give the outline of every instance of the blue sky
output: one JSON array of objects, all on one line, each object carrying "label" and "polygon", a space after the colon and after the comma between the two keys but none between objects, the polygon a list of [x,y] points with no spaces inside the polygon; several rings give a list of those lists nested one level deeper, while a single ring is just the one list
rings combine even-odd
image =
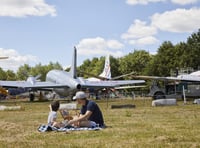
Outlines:
[{"label": "blue sky", "polygon": [[27,64],[31,66],[40,63],[44,66],[50,62],[58,62],[64,67],[70,66],[74,46],[76,46],[78,51],[78,65],[82,64],[84,60],[102,56],[109,54],[115,57],[121,57],[135,50],[144,49],[153,54],[157,51],[158,47],[165,41],[170,41],[175,44],[186,40],[192,33],[197,32],[200,27],[200,0],[0,0],[0,56],[9,56],[9,59],[0,61],[0,66],[5,70],[9,69],[16,71],[20,65]]}]

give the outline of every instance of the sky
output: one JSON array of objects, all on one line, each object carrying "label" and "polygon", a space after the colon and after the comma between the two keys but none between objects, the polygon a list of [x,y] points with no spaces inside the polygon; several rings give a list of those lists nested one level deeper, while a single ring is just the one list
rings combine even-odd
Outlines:
[{"label": "sky", "polygon": [[174,44],[182,42],[186,42],[187,38],[193,33],[197,32],[200,27],[200,0],[0,0],[0,56],[8,56],[9,59],[0,60],[0,67],[4,70],[12,70],[16,72],[19,67],[25,64],[32,66],[38,64],[47,65],[51,62],[58,62],[65,68],[71,66],[72,57],[74,46],[76,46],[78,55],[78,65],[81,65],[84,60],[108,55],[109,54],[117,58],[124,56],[136,50],[145,50],[152,54],[155,54],[160,45],[165,41],[170,41]]}]

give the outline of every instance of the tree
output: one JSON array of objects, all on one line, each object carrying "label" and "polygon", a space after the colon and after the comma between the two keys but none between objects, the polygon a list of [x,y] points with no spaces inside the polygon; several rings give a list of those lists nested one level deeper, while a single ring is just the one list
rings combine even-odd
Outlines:
[{"label": "tree", "polygon": [[11,81],[16,80],[16,75],[12,70],[8,70],[6,71],[7,79],[5,80],[13,80]]},{"label": "tree", "polygon": [[133,72],[137,73],[138,74],[142,74],[149,61],[151,60],[151,57],[149,53],[144,50],[135,50],[134,52],[130,53],[127,55],[121,58],[120,57],[119,64],[120,64],[119,69],[122,74],[127,74]]},{"label": "tree", "polygon": [[90,73],[92,69],[91,70],[90,64],[91,66],[91,61],[88,59],[87,58],[84,62],[83,60],[83,64],[77,68],[78,70],[78,76],[85,77],[89,76],[87,75],[82,72],[89,73]]},{"label": "tree", "polygon": [[42,75],[38,78],[42,81],[44,81],[46,77],[46,75],[48,71],[47,72],[48,67],[47,69],[48,66],[42,66],[40,62],[39,65],[38,63],[35,67],[31,68],[30,74],[35,77],[39,75]]},{"label": "tree", "polygon": [[111,75],[112,78],[122,75],[124,73],[120,73],[119,68],[120,64],[119,63],[119,59],[112,56],[110,56],[110,61]]},{"label": "tree", "polygon": [[154,68],[152,70],[152,75],[161,76],[169,76],[170,74],[171,69],[172,69],[176,68],[174,66],[174,60],[176,59],[175,52],[173,44],[169,41],[166,41],[159,47],[158,52],[154,57],[153,61],[151,61],[152,66],[150,67]]},{"label": "tree", "polygon": [[63,70],[62,66],[57,62],[55,63],[50,62],[48,65],[44,65],[38,64],[33,68],[31,70],[31,74],[34,76],[41,75],[39,79],[43,81],[45,81],[47,73],[51,70],[55,69],[59,70]]},{"label": "tree", "polygon": [[23,66],[20,66],[17,72],[17,80],[26,80],[30,74],[31,68],[28,64],[24,64]]},{"label": "tree", "polygon": [[176,58],[174,62],[174,65],[178,68],[182,68],[189,67],[189,65],[187,65],[191,62],[189,62],[190,58],[188,58],[188,51],[189,49],[187,44],[183,42],[180,43],[174,46],[176,54]]},{"label": "tree", "polygon": [[0,79],[2,80],[6,80],[7,78],[7,76],[5,72],[1,67],[0,69]]},{"label": "tree", "polygon": [[95,57],[91,60],[91,61],[89,69],[89,73],[93,74],[97,76],[102,72],[104,65],[105,57],[100,57],[99,59]]},{"label": "tree", "polygon": [[49,64],[45,66],[43,67],[45,67],[45,71],[49,71],[53,69],[62,70],[63,70],[62,66],[57,62],[56,63],[50,62],[49,63]]},{"label": "tree", "polygon": [[189,61],[188,62],[189,67],[191,67],[195,69],[198,69],[200,65],[200,57],[199,59],[200,55],[200,28],[197,33],[193,33],[187,40],[187,45],[188,47],[186,52],[185,52],[187,56],[188,60],[189,59],[191,60]]}]

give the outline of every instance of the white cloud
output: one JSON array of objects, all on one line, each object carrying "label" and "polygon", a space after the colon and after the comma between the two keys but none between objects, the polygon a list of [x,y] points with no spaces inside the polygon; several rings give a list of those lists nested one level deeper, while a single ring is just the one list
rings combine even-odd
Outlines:
[{"label": "white cloud", "polygon": [[6,56],[9,57],[8,59],[0,60],[0,67],[5,70],[13,70],[15,72],[17,71],[19,67],[25,64],[29,64],[34,62],[35,64],[38,60],[37,57],[30,55],[20,55],[16,50],[12,49],[6,49],[0,48],[0,57]]},{"label": "white cloud", "polygon": [[193,4],[199,1],[200,0],[126,0],[126,3],[130,5],[138,5],[138,4],[142,5],[146,5],[150,3],[156,3],[161,2],[170,1],[175,4],[184,5]]},{"label": "white cloud", "polygon": [[108,40],[107,43],[107,47],[113,49],[120,49],[124,47],[124,45],[118,41],[116,40]]},{"label": "white cloud", "polygon": [[115,56],[115,57],[119,57],[123,55],[123,54],[124,53],[119,50],[124,47],[124,45],[116,40],[106,40],[100,37],[95,37],[97,38],[90,38],[82,39],[77,46],[76,46],[78,50],[78,54],[83,55],[105,55],[109,54]]},{"label": "white cloud", "polygon": [[155,27],[151,26],[147,26],[146,24],[147,23],[139,20],[135,20],[133,24],[131,25],[126,33],[122,34],[122,39],[129,39],[136,38],[140,38],[153,35],[157,33],[157,31]]},{"label": "white cloud", "polygon": [[123,33],[121,36],[121,38],[128,42],[129,44],[134,45],[142,46],[145,45],[149,45],[154,44],[160,42],[154,37],[152,36],[156,34],[157,34],[157,29],[155,27],[151,26],[147,26],[146,22],[141,21],[139,20],[135,20],[133,24],[131,24],[131,25],[126,33]]},{"label": "white cloud", "polygon": [[33,16],[43,16],[47,15],[56,16],[56,11],[54,7],[55,6],[53,6],[46,4],[44,0],[0,0],[0,16],[20,17]]},{"label": "white cloud", "polygon": [[145,5],[149,3],[153,3],[167,1],[165,0],[126,0],[126,3],[130,5],[135,5],[140,4]]},{"label": "white cloud", "polygon": [[155,37],[151,36],[147,36],[147,37],[140,38],[136,40],[131,40],[130,39],[129,44],[134,45],[149,45],[154,44],[159,42]]},{"label": "white cloud", "polygon": [[183,5],[193,4],[199,1],[200,0],[171,0],[171,2],[176,4]]},{"label": "white cloud", "polygon": [[161,30],[166,32],[183,33],[191,33],[199,29],[200,19],[200,8],[196,8],[186,9],[178,9],[170,11],[167,11],[163,13],[156,13],[149,18],[151,18],[151,22],[149,25],[145,22],[140,20],[135,20],[133,24],[131,24],[127,31],[121,35],[121,38],[125,40],[128,43],[132,45],[136,45],[139,47],[146,45],[151,45],[159,43],[159,40],[155,37],[160,29]]},{"label": "white cloud", "polygon": [[171,11],[167,11],[161,14],[157,13],[155,14],[151,17],[152,23],[152,25],[160,29],[160,30],[172,32],[181,33],[186,32],[190,33],[197,30],[199,28],[200,20],[200,9],[198,8],[192,8],[190,9],[178,9]]}]

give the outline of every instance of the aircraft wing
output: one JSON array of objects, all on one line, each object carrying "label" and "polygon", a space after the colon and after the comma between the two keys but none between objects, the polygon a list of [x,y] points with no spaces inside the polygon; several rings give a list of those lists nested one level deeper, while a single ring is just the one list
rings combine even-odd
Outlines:
[{"label": "aircraft wing", "polygon": [[[200,80],[200,77],[194,76],[196,77],[194,77],[190,75],[187,75],[183,76],[179,76],[176,78],[177,77],[173,78],[171,78],[178,81],[189,82],[198,82],[199,84]],[[169,78],[170,78],[170,77],[169,76]]]},{"label": "aircraft wing", "polygon": [[[66,84],[58,84],[51,82],[46,81],[44,82],[37,81],[33,83],[26,81],[0,81],[0,86],[10,88],[19,88],[36,89],[40,89],[57,88],[69,88],[71,87]],[[134,84],[138,84],[145,83],[145,81],[143,80],[118,80],[116,81],[84,81],[80,82],[80,84],[82,88],[113,88],[119,86],[125,86]]]},{"label": "aircraft wing", "polygon": [[182,75],[184,76],[172,77],[165,77],[151,76],[131,76],[134,78],[146,80],[162,80],[166,81],[164,80],[169,81],[177,81],[181,82],[179,81],[186,82],[200,82],[200,78],[194,77],[190,75]]},{"label": "aircraft wing", "polygon": [[138,84],[145,83],[145,81],[143,80],[116,80],[118,81],[114,80],[116,81],[83,81],[85,82],[81,84],[82,87],[89,88],[111,88],[119,86],[132,85],[130,84],[134,85],[132,84]]},{"label": "aircraft wing", "polygon": [[69,86],[62,84],[58,84],[51,82],[39,82],[41,81],[33,83],[26,81],[0,81],[0,86],[4,87],[15,88],[30,88],[34,89],[47,88],[64,88],[62,87],[68,88]]},{"label": "aircraft wing", "polygon": [[132,78],[142,79],[147,80],[171,80],[167,78],[169,78],[170,77],[165,77],[151,76],[132,76]]},{"label": "aircraft wing", "polygon": [[116,89],[120,90],[118,89],[123,89],[136,88],[143,88],[148,86],[142,85],[137,86],[133,85],[134,86],[131,85],[129,86],[118,86],[114,88]]}]

